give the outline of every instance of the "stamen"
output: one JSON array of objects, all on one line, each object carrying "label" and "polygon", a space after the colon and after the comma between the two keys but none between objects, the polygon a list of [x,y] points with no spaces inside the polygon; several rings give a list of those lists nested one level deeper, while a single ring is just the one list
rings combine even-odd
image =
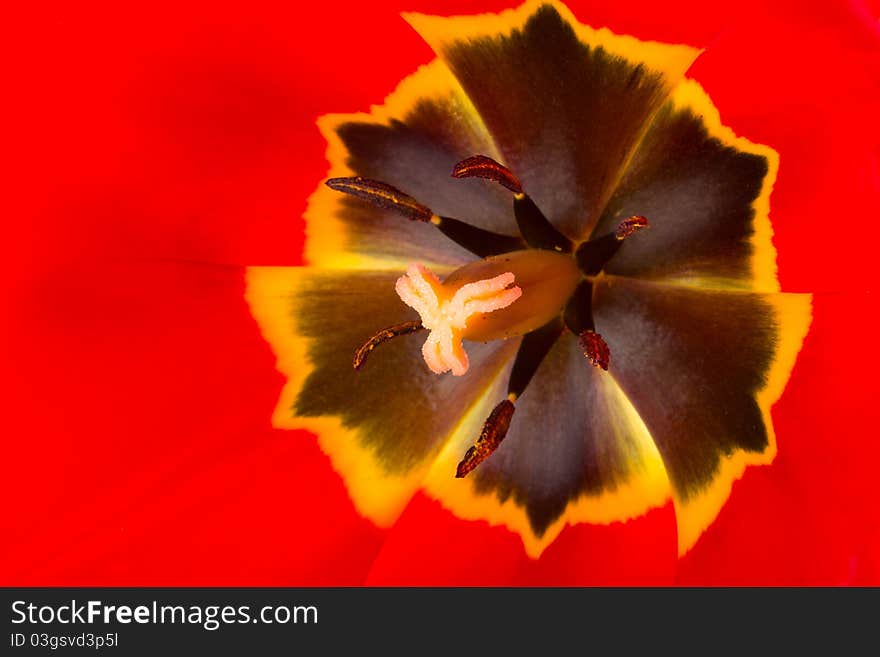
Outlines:
[{"label": "stamen", "polygon": [[613,232],[592,239],[581,244],[577,249],[576,256],[579,267],[584,274],[591,276],[599,274],[618,251],[625,239],[642,229],[649,227],[648,219],[643,216],[635,215],[622,221]]},{"label": "stamen", "polygon": [[604,370],[608,369],[610,358],[610,349],[600,334],[596,332],[592,312],[592,300],[593,286],[590,281],[584,280],[578,286],[570,298],[563,313],[564,321],[569,330],[579,337],[579,343],[587,359],[594,365]]},{"label": "stamen", "polygon": [[511,372],[508,385],[508,393],[514,400],[522,395],[541,363],[564,330],[564,326],[558,317],[541,327],[525,335],[517,352]]},{"label": "stamen", "polygon": [[523,192],[520,182],[513,173],[496,161],[484,155],[478,155],[461,161],[454,166],[452,176],[458,178],[479,177],[495,181],[514,192],[514,212],[520,232],[527,244],[533,248],[551,250],[563,253],[570,253],[573,249],[573,245],[569,239],[554,227],[528,195]]},{"label": "stamen", "polygon": [[332,189],[352,195],[372,203],[381,208],[398,212],[407,218],[414,221],[430,222],[434,214],[431,210],[408,195],[389,184],[367,178],[358,176],[354,177],[347,177],[333,178],[326,181],[326,185]]},{"label": "stamen", "polygon": [[615,236],[617,240],[623,240],[641,229],[649,227],[649,223],[646,217],[636,215],[629,218],[620,223],[615,232]]},{"label": "stamen", "polygon": [[458,465],[456,472],[456,478],[462,478],[466,476],[491,455],[499,446],[507,434],[515,408],[513,403],[510,399],[506,399],[495,407],[484,424],[480,435],[473,446],[468,449],[464,457]]},{"label": "stamen", "polygon": [[356,371],[362,368],[371,352],[378,346],[396,337],[421,331],[425,329],[420,320],[412,320],[384,328],[368,339],[362,346],[357,349],[353,361],[353,366]]},{"label": "stamen", "polygon": [[431,332],[422,349],[424,360],[433,372],[440,374],[450,371],[457,377],[465,374],[469,365],[468,357],[462,346],[462,339],[469,320],[472,316],[489,313],[505,308],[521,297],[522,291],[518,286],[511,287],[515,278],[513,273],[507,272],[490,279],[484,279],[463,284],[453,293],[445,288],[437,277],[424,266],[413,263],[408,269],[406,274],[397,280],[395,288],[402,301],[418,312],[421,318],[421,324]]},{"label": "stamen", "polygon": [[529,245],[534,248],[551,250],[563,253],[569,253],[574,249],[571,241],[553,226],[530,197],[525,194],[521,193],[514,196],[514,211],[518,226],[523,237]]},{"label": "stamen", "polygon": [[595,330],[594,322],[592,314],[592,302],[593,286],[591,282],[587,280],[582,280],[570,297],[563,312],[564,323],[573,334],[578,335],[587,330]]},{"label": "stamen", "polygon": [[523,249],[527,244],[519,237],[500,234],[485,230],[450,217],[442,217],[435,214],[432,210],[404,192],[386,183],[371,179],[358,176],[327,179],[325,184],[336,191],[346,193],[371,203],[380,208],[397,212],[410,220],[433,224],[443,233],[458,245],[482,258]]},{"label": "stamen", "polygon": [[457,468],[456,477],[461,479],[488,458],[495,451],[507,434],[512,416],[515,410],[514,403],[523,393],[540,365],[563,331],[563,325],[558,317],[539,328],[525,335],[515,358],[508,385],[508,398],[496,406],[485,423],[479,437],[473,446],[469,448]]},{"label": "stamen", "polygon": [[475,155],[459,162],[453,167],[452,177],[457,178],[479,177],[497,182],[516,194],[522,193],[521,183],[509,169],[488,156],[482,155]]},{"label": "stamen", "polygon": [[460,246],[482,258],[521,250],[526,248],[526,244],[520,237],[500,234],[482,229],[450,217],[441,217],[435,215],[431,222],[445,235]]},{"label": "stamen", "polygon": [[607,344],[604,340],[601,335],[591,330],[585,330],[579,336],[579,343],[587,359],[595,366],[607,371],[609,366],[610,356],[610,350]]}]

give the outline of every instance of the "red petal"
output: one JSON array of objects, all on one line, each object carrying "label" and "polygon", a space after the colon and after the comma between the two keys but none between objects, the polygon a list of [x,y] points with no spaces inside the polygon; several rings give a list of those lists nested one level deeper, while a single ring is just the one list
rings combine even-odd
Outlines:
[{"label": "red petal", "polygon": [[582,524],[564,529],[557,540],[546,549],[538,561],[526,557],[519,537],[500,527],[491,527],[485,522],[466,522],[459,520],[434,501],[418,494],[395,525],[371,569],[367,584],[374,585],[496,586],[501,585],[532,586],[583,585],[670,585],[675,572],[676,552],[674,513],[670,504],[629,522],[602,526]]},{"label": "red petal", "polygon": [[[271,430],[268,420],[282,384],[267,346],[259,338],[244,302],[242,274],[237,268],[167,264],[45,267],[15,299],[16,324],[9,328],[4,343],[12,347],[4,362],[17,384],[4,395],[9,405],[4,432],[10,439],[1,477],[5,499],[16,501],[4,507],[8,538],[0,548],[6,582],[22,584],[131,584],[360,583],[378,546],[381,532],[356,514],[346,492],[311,436]],[[344,547],[354,542],[362,549],[350,555]]]}]

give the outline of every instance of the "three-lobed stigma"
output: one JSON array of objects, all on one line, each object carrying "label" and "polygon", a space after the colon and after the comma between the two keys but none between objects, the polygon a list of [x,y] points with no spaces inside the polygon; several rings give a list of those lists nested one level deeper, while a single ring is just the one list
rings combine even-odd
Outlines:
[{"label": "three-lobed stigma", "polygon": [[522,289],[513,285],[516,276],[510,272],[505,272],[492,278],[465,282],[458,287],[445,286],[437,276],[421,265],[413,264],[397,282],[395,288],[402,301],[419,313],[422,326],[430,331],[422,350],[425,362],[434,373],[442,374],[450,370],[454,376],[462,376],[468,371],[469,362],[461,341],[468,336],[469,320],[475,315],[482,315],[506,308],[522,296]]}]

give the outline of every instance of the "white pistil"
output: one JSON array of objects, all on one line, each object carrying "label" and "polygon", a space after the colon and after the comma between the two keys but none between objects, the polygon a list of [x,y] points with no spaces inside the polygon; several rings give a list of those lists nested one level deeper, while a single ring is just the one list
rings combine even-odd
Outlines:
[{"label": "white pistil", "polygon": [[505,308],[521,297],[523,291],[517,286],[510,287],[515,280],[514,273],[508,272],[492,278],[466,283],[454,291],[445,289],[438,277],[421,264],[411,264],[405,274],[396,281],[395,289],[403,302],[418,312],[424,327],[430,331],[422,350],[424,360],[433,372],[440,374],[450,371],[456,376],[464,375],[468,368],[468,357],[462,345],[462,339],[465,335],[468,321],[472,316],[491,312]]}]

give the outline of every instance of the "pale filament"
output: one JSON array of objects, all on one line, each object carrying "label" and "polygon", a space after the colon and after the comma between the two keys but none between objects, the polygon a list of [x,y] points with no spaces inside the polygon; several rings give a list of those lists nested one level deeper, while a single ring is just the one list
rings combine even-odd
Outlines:
[{"label": "pale filament", "polygon": [[522,290],[515,286],[511,287],[515,278],[513,273],[508,272],[495,277],[464,284],[452,293],[444,287],[438,277],[422,265],[412,263],[404,275],[397,280],[395,288],[403,302],[418,312],[424,327],[430,331],[422,350],[425,362],[433,372],[440,374],[450,371],[457,377],[466,373],[470,362],[461,342],[467,328],[468,320],[475,315],[483,314],[506,308],[521,296]]}]

